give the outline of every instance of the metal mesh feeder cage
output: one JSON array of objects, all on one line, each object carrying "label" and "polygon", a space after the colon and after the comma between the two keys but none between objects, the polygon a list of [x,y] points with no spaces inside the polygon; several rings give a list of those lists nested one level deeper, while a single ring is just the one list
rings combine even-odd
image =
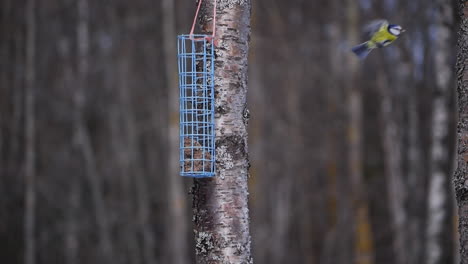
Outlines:
[{"label": "metal mesh feeder cage", "polygon": [[181,176],[195,177],[199,178],[206,177],[211,177],[215,175],[215,136],[214,113],[214,58],[213,37],[205,35],[191,35],[178,35],[178,63],[180,98],[180,158]]}]

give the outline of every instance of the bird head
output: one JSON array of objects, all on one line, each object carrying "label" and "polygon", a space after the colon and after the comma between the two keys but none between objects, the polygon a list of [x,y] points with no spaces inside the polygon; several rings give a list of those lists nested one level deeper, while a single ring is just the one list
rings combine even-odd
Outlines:
[{"label": "bird head", "polygon": [[399,25],[391,24],[388,27],[388,31],[393,35],[398,36],[402,33],[406,31]]}]

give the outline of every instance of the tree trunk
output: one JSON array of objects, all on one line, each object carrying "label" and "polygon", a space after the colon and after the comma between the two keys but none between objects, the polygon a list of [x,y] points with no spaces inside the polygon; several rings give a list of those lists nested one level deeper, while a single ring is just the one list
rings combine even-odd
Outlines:
[{"label": "tree trunk", "polygon": [[168,141],[168,173],[167,173],[169,185],[168,212],[167,222],[168,226],[166,235],[166,239],[168,248],[168,262],[176,264],[183,264],[189,262],[187,252],[187,237],[188,231],[187,221],[186,202],[184,192],[183,179],[179,175],[179,163],[178,112],[179,105],[178,96],[178,88],[176,58],[176,37],[174,0],[161,0],[162,5],[164,45],[166,80],[166,84],[168,91],[168,129],[167,133]]},{"label": "tree trunk", "polygon": [[398,128],[395,103],[392,99],[392,87],[389,87],[385,73],[379,73],[378,79],[379,85],[379,91],[382,99],[380,112],[383,132],[382,141],[383,139],[384,164],[385,176],[388,182],[387,186],[388,192],[389,207],[391,218],[391,230],[394,235],[393,244],[394,252],[397,263],[405,263],[406,256],[405,249],[406,236],[404,228],[407,218],[405,209],[406,193],[402,176],[401,158],[401,132]]},{"label": "tree trunk", "polygon": [[36,211],[36,151],[35,146],[36,142],[35,137],[35,94],[36,70],[35,65],[36,27],[36,5],[35,0],[29,0],[25,9],[26,25],[26,48],[25,99],[24,109],[25,117],[25,159],[24,163],[25,171],[25,198],[24,227],[24,244],[25,242],[24,261],[25,264],[32,264],[36,263],[36,246],[35,233]]},{"label": "tree trunk", "polygon": [[[70,181],[69,190],[66,207],[66,220],[64,230],[64,264],[77,264],[80,262],[78,256],[80,245],[79,226],[81,217],[80,216],[80,208],[82,208],[81,199],[82,199],[81,192],[81,181],[79,177],[74,176]],[[64,87],[74,87],[74,82],[73,61],[71,51],[71,41],[67,38],[61,43],[61,58],[64,62],[63,66],[63,77],[61,85]]]},{"label": "tree trunk", "polygon": [[72,187],[69,194],[67,207],[65,234],[65,244],[64,246],[65,264],[76,264],[80,263],[78,257],[79,245],[79,223],[78,219],[80,218],[79,214],[81,194],[80,181],[75,179],[70,182]]},{"label": "tree trunk", "polygon": [[[252,263],[249,227],[248,194],[247,184],[249,163],[248,158],[247,135],[247,121],[248,116],[246,106],[247,78],[247,62],[250,33],[250,24],[251,4],[250,0],[222,0],[218,2],[217,17],[217,36],[215,40],[216,44],[215,79],[216,112],[215,116],[216,134],[216,174],[215,178],[195,179],[193,191],[194,197],[193,201],[197,263]],[[204,1],[201,18],[201,23],[204,30],[211,30],[212,12],[212,1]]]},{"label": "tree trunk", "polygon": [[455,194],[457,199],[459,218],[460,250],[460,263],[464,264],[468,263],[468,81],[468,2],[461,0],[459,3],[460,27],[458,37],[458,49],[456,70],[457,74],[458,113],[457,138],[458,147],[457,148],[457,168],[454,175]]},{"label": "tree trunk", "polygon": [[112,246],[108,216],[106,212],[103,190],[102,189],[102,181],[97,168],[96,159],[89,132],[86,127],[84,117],[84,111],[86,104],[85,93],[88,85],[89,73],[89,63],[90,37],[89,26],[90,12],[88,0],[79,0],[77,4],[78,19],[77,30],[77,51],[78,55],[77,62],[77,86],[73,95],[73,101],[75,109],[74,116],[74,138],[76,146],[80,153],[89,185],[95,213],[100,252],[102,258],[102,262],[110,261],[112,258]]},{"label": "tree trunk", "polygon": [[452,32],[453,20],[452,0],[438,0],[436,3],[436,18],[437,36],[434,41],[435,59],[435,76],[436,80],[435,91],[433,98],[432,115],[432,136],[429,185],[428,202],[428,221],[426,233],[427,239],[427,246],[426,263],[431,264],[436,264],[453,263],[453,253],[451,249],[453,248],[452,207],[452,192],[450,180],[450,175],[452,164],[452,158],[450,117],[452,100],[453,74],[451,59],[452,59],[453,36]]},{"label": "tree trunk", "polygon": [[[119,78],[117,86],[119,97],[119,103],[123,124],[122,129],[124,136],[119,139],[125,142],[120,150],[122,158],[122,168],[124,180],[124,185],[123,189],[127,191],[126,196],[130,199],[133,186],[136,199],[136,211],[132,229],[137,232],[141,238],[141,244],[138,246],[138,239],[133,240],[135,234],[131,235],[132,240],[129,240],[129,244],[135,243],[135,245],[130,245],[130,258],[132,262],[139,263],[138,249],[141,248],[143,259],[145,264],[152,264],[156,263],[154,252],[155,245],[154,236],[150,219],[150,212],[151,208],[148,187],[144,181],[144,175],[141,163],[142,159],[138,150],[138,135],[136,119],[134,115],[135,111],[132,101],[132,96],[129,91],[131,86],[128,81],[125,74],[129,72],[129,67],[127,58],[131,57],[124,51],[120,60],[117,62],[119,73],[117,78]],[[133,205],[128,200],[129,213]]]},{"label": "tree trunk", "polygon": [[[359,60],[351,53],[349,53],[347,59],[347,87],[348,124],[349,122],[348,139],[349,148],[348,153],[348,165],[352,198],[352,214],[351,219],[347,219],[348,224],[352,224],[356,227],[351,230],[351,245],[355,251],[353,260],[348,260],[347,263],[373,263],[373,258],[370,245],[371,239],[368,232],[369,226],[368,206],[363,193],[364,184],[363,171],[363,151],[364,147],[362,138],[363,134],[363,95],[362,84],[358,82],[360,73]],[[359,18],[360,12],[359,7],[359,3],[353,0],[347,0],[347,17],[345,25],[348,34],[347,39],[349,43],[359,43],[360,28],[359,25]]]}]

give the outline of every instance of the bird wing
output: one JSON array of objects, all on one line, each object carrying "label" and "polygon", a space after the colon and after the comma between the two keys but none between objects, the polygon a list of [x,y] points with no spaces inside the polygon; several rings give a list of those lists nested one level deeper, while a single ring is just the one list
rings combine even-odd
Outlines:
[{"label": "bird wing", "polygon": [[379,19],[381,20],[374,20],[365,25],[363,29],[363,33],[364,33],[367,39],[371,39],[374,34],[385,24],[389,25],[388,24],[388,21],[383,19]]}]

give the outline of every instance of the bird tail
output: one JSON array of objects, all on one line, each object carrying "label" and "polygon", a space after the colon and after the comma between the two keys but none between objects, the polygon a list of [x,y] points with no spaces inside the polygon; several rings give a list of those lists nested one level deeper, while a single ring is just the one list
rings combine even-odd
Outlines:
[{"label": "bird tail", "polygon": [[360,59],[365,59],[369,53],[370,53],[372,49],[367,41],[363,43],[353,47],[352,50]]}]

